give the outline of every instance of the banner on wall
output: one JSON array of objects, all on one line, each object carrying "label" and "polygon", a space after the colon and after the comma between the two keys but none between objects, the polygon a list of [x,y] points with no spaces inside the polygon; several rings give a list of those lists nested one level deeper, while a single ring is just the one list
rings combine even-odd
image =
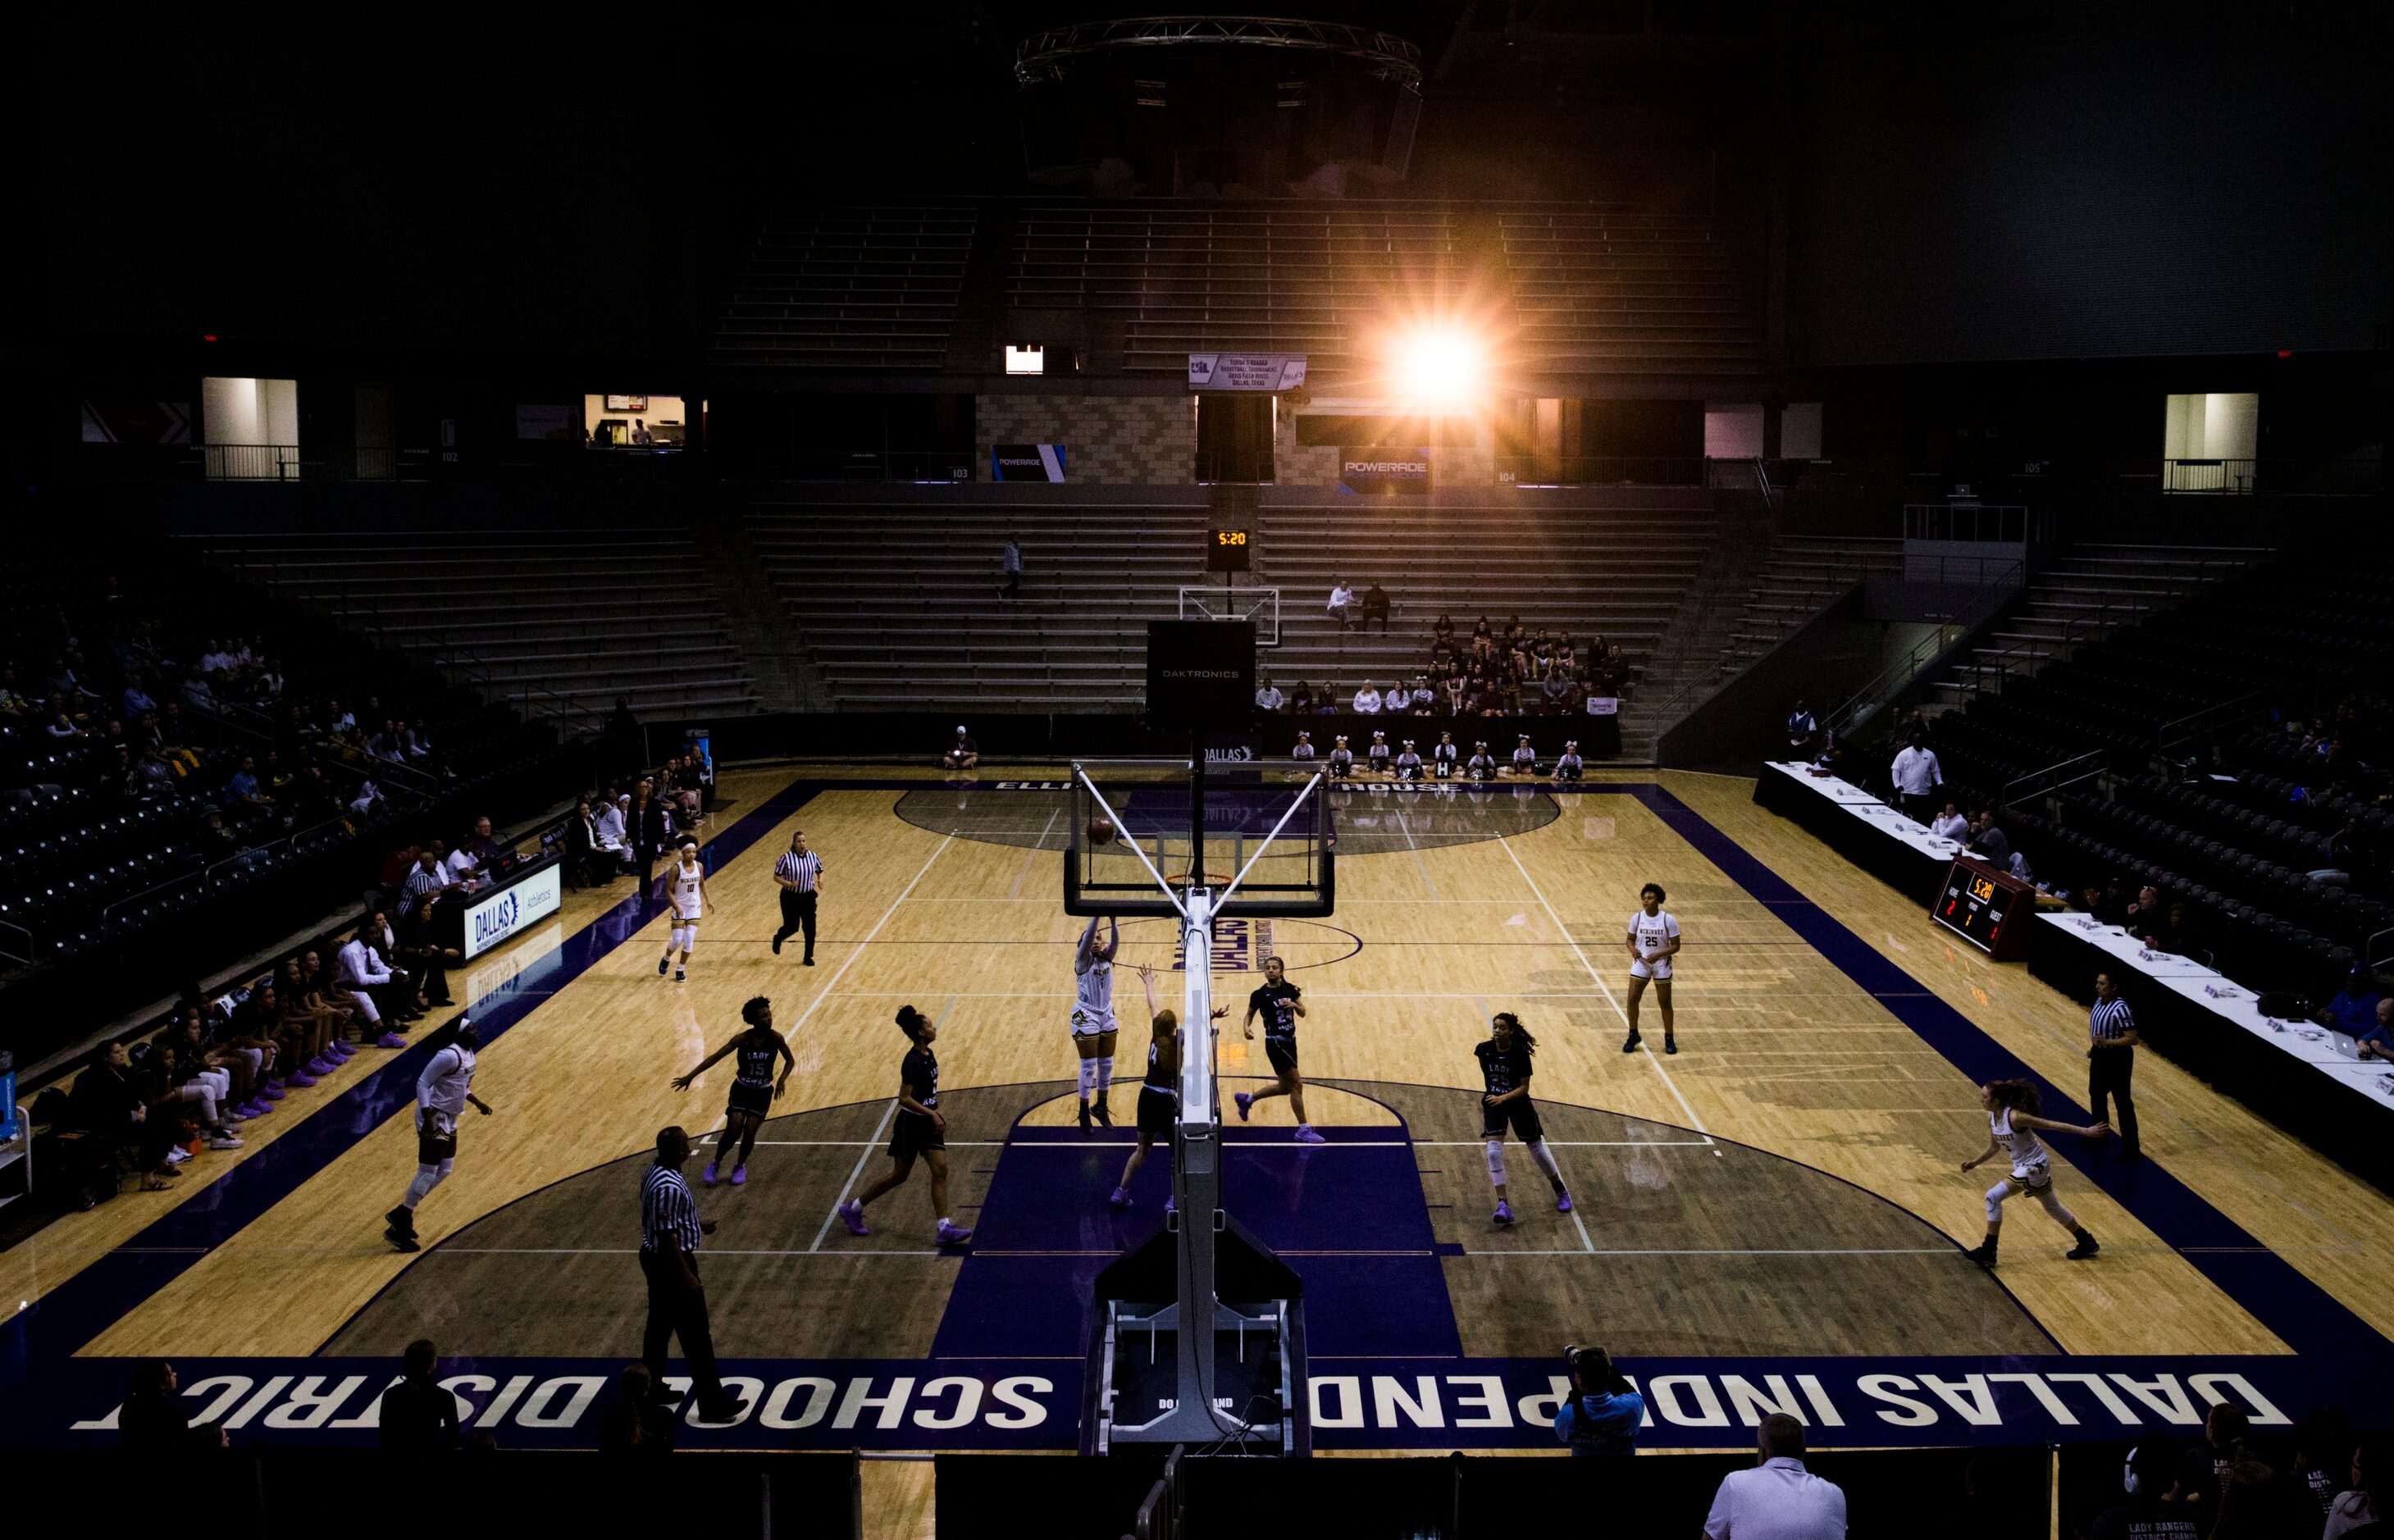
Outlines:
[{"label": "banner on wall", "polygon": [[1430,456],[1427,448],[1401,449],[1381,447],[1342,449],[1341,454],[1341,485],[1349,493],[1386,494],[1422,494],[1427,492],[1430,480]]},{"label": "banner on wall", "polygon": [[1061,484],[1066,479],[1066,450],[1062,444],[993,444],[991,453],[993,479],[1001,481],[1040,481]]},{"label": "banner on wall", "polygon": [[1268,392],[1294,389],[1305,384],[1307,359],[1303,353],[1192,353],[1188,356],[1188,384],[1191,390]]}]

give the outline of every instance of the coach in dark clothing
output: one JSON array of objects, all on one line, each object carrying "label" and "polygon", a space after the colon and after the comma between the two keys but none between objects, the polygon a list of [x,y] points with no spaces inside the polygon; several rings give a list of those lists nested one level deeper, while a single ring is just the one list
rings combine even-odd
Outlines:
[{"label": "coach in dark clothing", "polygon": [[625,810],[625,838],[638,864],[643,895],[652,882],[654,863],[669,837],[668,816],[663,801],[655,796],[652,780],[645,776],[639,781],[630,806]]},{"label": "coach in dark clothing", "polygon": [[178,1397],[178,1382],[170,1362],[161,1359],[142,1360],[134,1372],[131,1390],[118,1415],[120,1447],[158,1452],[186,1452],[197,1449],[221,1449],[226,1443],[223,1428],[212,1422],[192,1428]]},{"label": "coach in dark clothing", "polygon": [[379,1441],[383,1448],[419,1451],[457,1449],[460,1445],[459,1422],[454,1395],[435,1381],[436,1349],[428,1339],[416,1339],[405,1349],[402,1378],[384,1390],[379,1402]]},{"label": "coach in dark clothing", "polygon": [[[2127,1003],[2119,997],[2111,974],[2098,972],[2095,982],[2096,999],[2089,1017],[2089,1109],[2097,1121],[2112,1121],[2122,1137],[2122,1160],[2140,1160],[2137,1116],[2130,1090],[2135,1047],[2142,1043]],[[2117,1099],[2117,1120],[2106,1119],[2107,1098]]]},{"label": "coach in dark clothing", "polygon": [[714,1231],[714,1223],[698,1219],[695,1202],[680,1171],[691,1149],[686,1132],[677,1125],[659,1131],[655,1161],[642,1183],[640,1263],[647,1283],[648,1304],[641,1357],[656,1385],[664,1384],[668,1338],[679,1337],[703,1422],[728,1422],[739,1415],[739,1402],[725,1389],[717,1373],[706,1305],[696,1256],[702,1235]]}]

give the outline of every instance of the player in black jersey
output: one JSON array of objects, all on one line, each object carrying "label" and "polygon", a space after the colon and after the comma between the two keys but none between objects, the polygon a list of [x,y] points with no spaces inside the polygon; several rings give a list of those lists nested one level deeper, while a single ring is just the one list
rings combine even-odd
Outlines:
[{"label": "player in black jersey", "polygon": [[1559,1169],[1545,1140],[1542,1122],[1530,1094],[1535,1040],[1513,1012],[1502,1012],[1492,1018],[1491,1036],[1474,1048],[1483,1075],[1483,1131],[1488,1165],[1497,1201],[1493,1218],[1497,1224],[1513,1223],[1502,1148],[1507,1127],[1527,1146],[1532,1159],[1552,1185],[1557,1211],[1570,1214],[1573,1205]]},{"label": "player in black jersey", "polygon": [[1283,959],[1274,956],[1266,959],[1266,983],[1251,993],[1249,1008],[1243,1022],[1245,1038],[1253,1040],[1255,1020],[1259,1013],[1265,1017],[1267,1059],[1279,1078],[1276,1085],[1257,1093],[1237,1092],[1233,1098],[1242,1122],[1249,1120],[1255,1103],[1278,1096],[1288,1096],[1298,1122],[1296,1141],[1316,1145],[1327,1141],[1307,1122],[1295,1034],[1296,1020],[1306,1014],[1299,987],[1285,980]]},{"label": "player in black jersey", "polygon": [[[1173,1124],[1178,1109],[1178,1082],[1183,1045],[1176,1011],[1156,1008],[1152,967],[1141,964],[1138,970],[1145,992],[1151,1022],[1151,1038],[1137,1108],[1138,1142],[1109,1201],[1116,1207],[1131,1206],[1130,1186],[1156,1140],[1164,1140],[1168,1151]],[[1211,1014],[1217,1020],[1228,1014],[1228,1007],[1218,1007]],[[1171,1213],[1173,1202],[1167,1197],[1165,1210]]]},{"label": "player in black jersey", "polygon": [[[704,1185],[715,1185],[721,1153],[737,1144],[738,1152],[730,1178],[731,1186],[744,1185],[746,1165],[772,1101],[780,1098],[796,1060],[784,1039],[773,1029],[770,1000],[759,996],[751,998],[741,1009],[746,1028],[687,1073],[674,1079],[671,1084],[676,1092],[686,1091],[700,1074],[727,1056],[737,1053],[737,1073],[730,1092],[723,1130],[717,1139],[716,1152],[702,1175]],[[777,1059],[783,1062],[778,1079],[772,1073]]]},{"label": "player in black jersey", "polygon": [[895,1020],[914,1045],[903,1060],[888,1152],[891,1168],[853,1200],[835,1210],[848,1230],[859,1236],[869,1234],[862,1217],[867,1204],[908,1181],[917,1155],[925,1157],[930,1168],[932,1207],[937,1218],[936,1239],[940,1245],[959,1244],[969,1239],[972,1230],[954,1225],[949,1216],[944,1117],[938,1110],[938,1065],[931,1047],[939,1033],[935,1024],[910,1005],[901,1007]]}]

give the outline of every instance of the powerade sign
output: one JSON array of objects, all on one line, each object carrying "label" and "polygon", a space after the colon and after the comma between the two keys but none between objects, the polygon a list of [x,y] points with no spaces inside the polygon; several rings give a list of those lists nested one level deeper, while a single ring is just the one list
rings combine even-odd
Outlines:
[{"label": "powerade sign", "polygon": [[992,475],[996,481],[1065,482],[1067,459],[1065,445],[1055,443],[1038,444],[993,444],[991,454]]},{"label": "powerade sign", "polygon": [[561,901],[561,866],[551,864],[519,883],[469,906],[464,914],[464,956],[468,960],[512,937],[526,927],[558,910]]},{"label": "powerade sign", "polygon": [[1427,493],[1430,480],[1430,456],[1427,448],[1401,449],[1373,447],[1341,450],[1341,484],[1346,491],[1357,494],[1419,494]]}]

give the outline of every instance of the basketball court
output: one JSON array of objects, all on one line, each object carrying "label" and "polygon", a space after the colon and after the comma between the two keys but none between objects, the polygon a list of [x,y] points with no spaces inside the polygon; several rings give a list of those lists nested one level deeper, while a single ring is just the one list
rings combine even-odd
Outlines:
[{"label": "basketball court", "polygon": [[[1983,1183],[1956,1169],[1985,1139],[1975,1083],[2020,1073],[2049,1082],[2048,1112],[2082,1085],[2082,1010],[2026,974],[1940,942],[1914,906],[1751,801],[1751,782],[1678,772],[1611,771],[1577,787],[1355,784],[1325,793],[1339,859],[1332,914],[1218,921],[1208,978],[1227,1018],[1217,1064],[1227,1092],[1270,1075],[1238,1026],[1266,955],[1282,955],[1310,1010],[1298,1033],[1319,1147],[1296,1144],[1284,1099],[1221,1130],[1222,1205],[1303,1281],[1305,1436],[1317,1451],[1546,1449],[1565,1341],[1606,1344],[1649,1390],[1652,1446],[1741,1447],[1774,1406],[1802,1415],[1822,1444],[2007,1443],[2192,1430],[2208,1401],[2234,1398],[2269,1426],[2324,1398],[2382,1413],[2394,1227],[2374,1191],[2161,1060],[2142,1078],[2148,1161],[2057,1137],[2058,1184],[2103,1247],[2085,1263],[2040,1214],[2015,1216],[2000,1271],[1972,1266]],[[768,994],[797,1059],[743,1188],[702,1191],[714,1332],[749,1415],[734,1427],[688,1428],[691,1444],[901,1451],[1078,1448],[1098,1271],[1161,1231],[1168,1161],[1151,1161],[1124,1212],[1106,1202],[1128,1143],[1141,1001],[1125,973],[1116,1128],[1084,1138],[1072,1115],[1072,918],[1059,902],[1075,798],[1063,766],[991,767],[965,781],[828,764],[727,771],[708,851],[716,903],[685,985],[656,976],[664,919],[654,904],[577,892],[544,931],[457,980],[486,1040],[477,1088],[497,1115],[467,1123],[456,1174],[420,1212],[421,1255],[382,1244],[379,1217],[413,1170],[409,1104],[422,1045],[293,1100],[212,1185],[125,1198],[59,1222],[0,1258],[21,1306],[15,1336],[48,1390],[10,1409],[21,1438],[104,1441],[133,1356],[171,1353],[211,1415],[268,1440],[355,1440],[401,1345],[428,1335],[456,1364],[451,1383],[509,1443],[583,1443],[607,1378],[639,1345],[637,1178],[659,1125],[719,1126],[729,1063],[680,1096],[666,1083],[733,1032],[743,1000]],[[1568,1216],[1529,1200],[1510,1229],[1493,1224],[1471,1050],[1497,1009],[1517,1011],[1540,1038],[1533,1090],[1578,1206]],[[875,1206],[869,1238],[848,1235],[832,1209],[881,1169],[903,1041],[891,1020],[902,1003],[937,1020],[962,1249],[935,1247],[920,1181]],[[1644,882],[1661,882],[1682,926],[1677,1054],[1622,1053],[1624,922]],[[826,860],[818,967],[773,954],[772,861],[800,826]],[[1175,920],[1125,919],[1121,966],[1152,966],[1177,1006],[1184,964]],[[903,1462],[872,1468],[893,1502],[928,1481]]]}]

